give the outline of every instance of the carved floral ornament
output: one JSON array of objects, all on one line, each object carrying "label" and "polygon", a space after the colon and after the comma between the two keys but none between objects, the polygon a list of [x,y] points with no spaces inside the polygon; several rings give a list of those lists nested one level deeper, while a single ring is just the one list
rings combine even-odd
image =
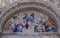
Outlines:
[{"label": "carved floral ornament", "polygon": [[[11,8],[5,12],[4,13],[1,17],[0,19],[1,23],[0,21],[0,26],[3,28],[4,26],[11,17],[20,12],[27,11],[31,10],[30,11],[42,12],[44,14],[48,16],[49,16],[49,18],[53,19],[55,24],[55,25],[59,26],[60,20],[59,22],[60,17],[56,12],[54,9],[48,7],[43,4],[34,2],[35,3],[31,2],[29,3],[24,3],[18,4],[15,6]],[[3,29],[1,30],[3,31]],[[46,13],[44,13],[44,12],[45,12]]]}]

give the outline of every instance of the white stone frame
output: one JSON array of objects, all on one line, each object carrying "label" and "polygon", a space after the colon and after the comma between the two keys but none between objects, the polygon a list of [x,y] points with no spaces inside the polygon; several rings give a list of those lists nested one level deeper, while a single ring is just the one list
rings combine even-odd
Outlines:
[{"label": "white stone frame", "polygon": [[[51,14],[53,18],[53,16],[55,21],[58,27],[58,30],[60,29],[60,26],[59,25],[60,25],[60,22],[59,19],[60,19],[60,17],[57,13],[53,8],[48,7],[45,5],[40,3],[36,3],[36,2],[20,3],[15,6],[9,9],[7,11],[3,12],[2,16],[0,17],[0,31],[2,33],[3,28],[2,27],[3,27],[4,22],[7,16],[7,17],[15,11],[19,9],[23,9],[23,8],[30,8],[31,7],[32,8],[42,9],[48,12],[48,14]],[[58,32],[55,33],[43,33],[43,36],[45,34],[45,35],[48,35],[48,34],[57,34]],[[16,34],[16,33],[11,33],[11,34],[13,34],[13,35]],[[19,33],[17,33],[18,34],[20,35],[21,34],[22,35],[21,33],[20,34]],[[8,34],[8,33],[5,33]],[[39,34],[40,35],[40,33]],[[4,34],[4,33],[3,33]],[[10,34],[10,33],[9,33]],[[41,34],[42,34],[42,33]]]}]

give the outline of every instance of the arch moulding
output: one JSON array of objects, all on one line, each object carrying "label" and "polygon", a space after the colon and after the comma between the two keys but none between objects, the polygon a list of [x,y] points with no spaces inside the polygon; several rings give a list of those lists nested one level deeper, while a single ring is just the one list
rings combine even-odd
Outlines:
[{"label": "arch moulding", "polygon": [[47,15],[52,19],[54,20],[58,28],[58,31],[60,27],[59,24],[60,26],[60,21],[59,20],[60,16],[57,14],[56,10],[52,9],[52,8],[47,6],[47,5],[41,3],[33,2],[27,2],[25,3],[19,3],[13,7],[12,7],[4,12],[3,13],[1,17],[0,18],[0,31],[2,34],[3,27],[9,19],[10,18],[14,15],[18,13],[19,12],[27,11],[30,10],[40,12],[42,12]]}]

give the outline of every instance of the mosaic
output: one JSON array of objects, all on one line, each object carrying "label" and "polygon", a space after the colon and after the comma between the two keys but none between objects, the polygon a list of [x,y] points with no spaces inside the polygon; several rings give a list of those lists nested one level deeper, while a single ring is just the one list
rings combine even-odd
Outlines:
[{"label": "mosaic", "polygon": [[49,17],[46,15],[42,13],[34,11],[24,11],[26,12],[19,13],[15,15],[11,18],[10,18],[6,24],[4,26],[3,32],[10,32],[8,33],[13,32],[18,32],[29,33],[33,32],[31,33],[36,32],[56,32],[56,29],[54,21]]}]

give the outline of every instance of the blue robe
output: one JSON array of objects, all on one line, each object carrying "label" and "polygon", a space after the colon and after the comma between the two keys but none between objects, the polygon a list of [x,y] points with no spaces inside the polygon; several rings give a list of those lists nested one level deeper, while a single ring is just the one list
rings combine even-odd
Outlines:
[{"label": "blue robe", "polygon": [[52,27],[48,27],[47,30],[47,32],[55,32],[55,31]]},{"label": "blue robe", "polygon": [[26,19],[26,23],[28,23],[29,20],[30,22],[34,23],[34,13],[31,14],[32,18],[31,18],[26,15],[23,19]]}]

